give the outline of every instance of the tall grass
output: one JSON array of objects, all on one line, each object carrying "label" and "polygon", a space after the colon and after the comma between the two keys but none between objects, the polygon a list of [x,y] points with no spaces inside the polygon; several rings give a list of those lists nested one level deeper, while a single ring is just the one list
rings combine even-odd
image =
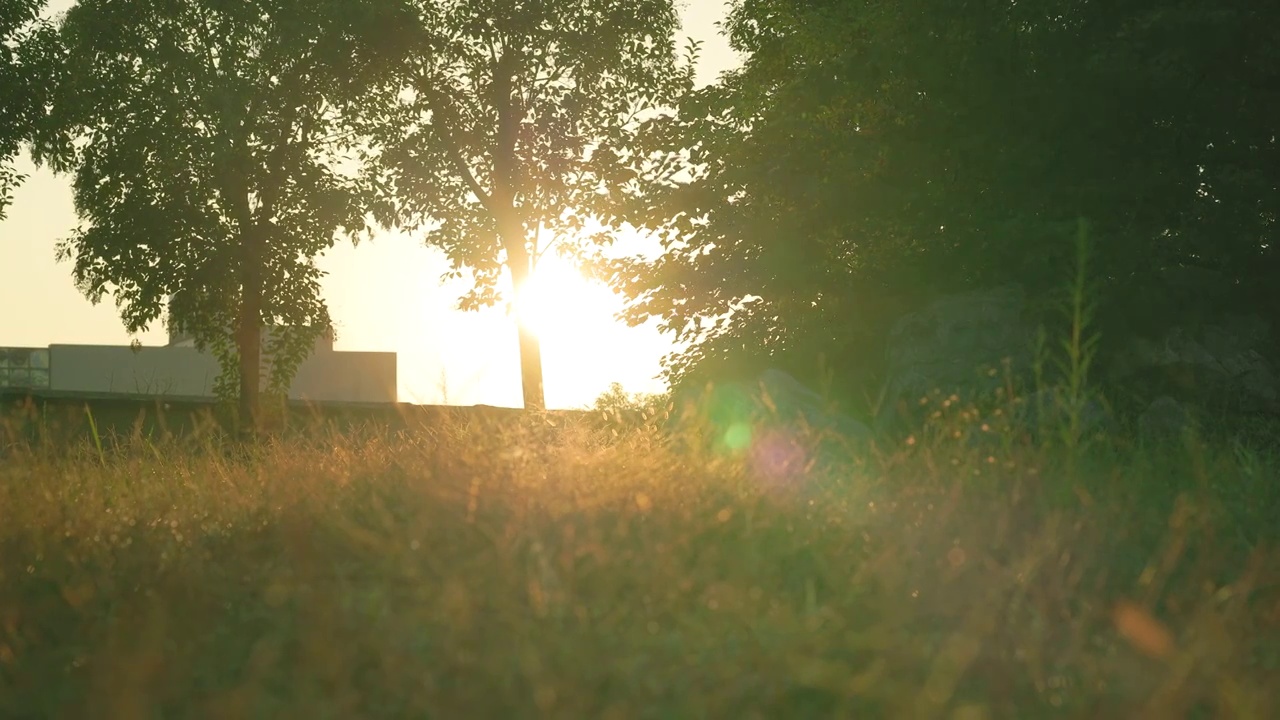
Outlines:
[{"label": "tall grass", "polygon": [[676,452],[652,426],[611,434],[583,420],[547,433],[513,425],[455,424],[395,435],[373,430],[268,443],[251,457],[229,457],[176,444],[125,443],[100,457],[94,444],[58,453],[23,452],[0,465],[0,695],[1,717],[615,717],[988,717],[1276,717],[1280,607],[1274,520],[1233,514],[1229,489],[1254,488],[1253,506],[1274,495],[1276,457],[1258,448],[1197,446],[1084,454],[1077,469],[1095,500],[1089,508],[1040,502],[1054,483],[1069,482],[1060,449],[965,442],[955,432],[999,434],[999,417],[952,405],[937,419],[934,439],[866,452],[845,466],[797,472],[783,489],[743,460]]},{"label": "tall grass", "polygon": [[1086,222],[1080,218],[1075,241],[1075,261],[1070,285],[1068,312],[1069,332],[1063,343],[1060,365],[1060,370],[1064,378],[1064,386],[1061,390],[1061,399],[1066,411],[1061,430],[1062,440],[1070,452],[1068,458],[1075,458],[1080,445],[1083,432],[1082,417],[1086,403],[1091,399],[1088,395],[1089,372],[1094,361],[1100,336],[1090,330],[1096,309],[1092,302],[1088,279],[1089,242]]}]

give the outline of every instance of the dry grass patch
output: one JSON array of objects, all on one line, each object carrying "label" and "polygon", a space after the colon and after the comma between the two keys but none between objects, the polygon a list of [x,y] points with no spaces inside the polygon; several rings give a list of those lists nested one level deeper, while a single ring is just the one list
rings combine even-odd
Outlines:
[{"label": "dry grass patch", "polygon": [[1250,488],[1252,512],[1275,495],[1276,463],[1264,452],[1233,448],[1098,453],[1066,479],[1052,450],[1018,446],[985,450],[937,439],[867,453],[781,494],[739,460],[676,453],[650,428],[617,436],[571,422],[554,429],[458,424],[396,435],[371,431],[280,441],[245,457],[174,444],[18,452],[0,468],[0,717],[314,717],[553,717],[1276,718],[1280,563],[1271,536],[1214,488]]}]

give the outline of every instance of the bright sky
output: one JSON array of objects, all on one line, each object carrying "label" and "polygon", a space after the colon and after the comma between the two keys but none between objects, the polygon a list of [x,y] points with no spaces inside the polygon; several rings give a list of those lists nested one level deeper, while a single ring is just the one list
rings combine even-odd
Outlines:
[{"label": "bright sky", "polygon": [[[389,351],[398,353],[399,396],[405,402],[519,406],[521,397],[515,327],[502,309],[465,313],[453,308],[466,285],[438,282],[447,265],[442,254],[405,235],[383,234],[356,247],[340,244],[319,260],[320,267],[329,273],[323,288],[338,333],[337,350]],[[18,168],[30,177],[18,191],[0,228],[0,347],[42,347],[53,343],[128,344],[129,338],[110,299],[94,307],[73,287],[69,265],[55,261],[55,244],[70,234],[76,224],[69,179],[38,169],[23,157]],[[572,268],[547,264],[546,288],[557,288],[544,300],[556,322],[544,321],[543,346],[546,394],[549,407],[568,408],[589,404],[615,380],[634,393],[662,390],[659,361],[672,345],[651,325],[632,329],[611,319],[621,303],[607,288],[586,284]],[[703,41],[700,82],[709,82],[737,61],[714,25],[725,15],[724,0],[683,0],[684,33]],[[165,331],[158,325],[136,337],[145,345],[165,345]],[[71,5],[71,0],[52,0],[50,10],[58,13]]]}]

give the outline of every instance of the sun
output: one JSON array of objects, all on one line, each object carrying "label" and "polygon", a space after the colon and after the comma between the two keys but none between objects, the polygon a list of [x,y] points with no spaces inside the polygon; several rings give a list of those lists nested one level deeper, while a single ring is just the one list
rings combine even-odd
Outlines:
[{"label": "sun", "polygon": [[531,279],[521,289],[513,305],[513,312],[516,318],[534,331],[543,342],[557,342],[572,340],[592,331],[616,324],[615,315],[624,308],[624,300],[604,284],[589,280],[566,259],[555,256],[542,260]]},{"label": "sun", "polygon": [[558,256],[546,256],[511,307],[512,320],[517,320],[536,332],[542,346],[544,379],[549,404],[571,407],[589,403],[616,380],[633,387],[653,388],[650,379],[658,370],[657,361],[670,346],[670,341],[651,328],[632,328],[616,318],[625,307],[625,300],[604,283],[586,278],[571,260]]}]

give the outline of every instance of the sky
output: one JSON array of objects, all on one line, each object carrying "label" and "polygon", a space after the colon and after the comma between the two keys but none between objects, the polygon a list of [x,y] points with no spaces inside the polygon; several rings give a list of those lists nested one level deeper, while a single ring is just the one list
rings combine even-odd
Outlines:
[{"label": "sky", "polygon": [[[400,401],[412,403],[519,406],[521,396],[515,326],[502,309],[465,313],[454,308],[466,282],[441,283],[439,278],[448,265],[441,253],[404,234],[381,233],[355,246],[342,242],[317,260],[327,274],[322,289],[337,331],[336,350],[397,352]],[[0,234],[0,347],[42,347],[52,344],[127,345],[134,337],[145,346],[164,345],[167,337],[161,323],[133,337],[125,331],[111,297],[94,306],[74,288],[70,264],[56,261],[56,245],[77,226],[69,178],[37,168],[24,157],[16,165],[30,178],[16,191]],[[540,314],[546,398],[549,408],[574,408],[588,405],[615,381],[633,393],[661,391],[660,360],[673,346],[652,324],[631,329],[612,319],[622,302],[606,288],[583,282],[569,266],[547,264],[546,293]],[[723,0],[682,0],[683,34],[702,41],[698,82],[709,83],[738,60],[715,26],[727,10]],[[71,0],[51,0],[49,11],[58,13],[73,4]]]}]

